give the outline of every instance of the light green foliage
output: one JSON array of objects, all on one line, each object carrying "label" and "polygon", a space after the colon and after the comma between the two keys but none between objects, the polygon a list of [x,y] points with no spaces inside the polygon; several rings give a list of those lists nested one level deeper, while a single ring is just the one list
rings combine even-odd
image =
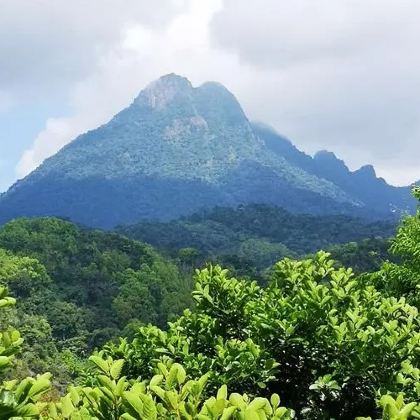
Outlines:
[{"label": "light green foliage", "polygon": [[280,406],[280,399],[277,394],[272,395],[270,400],[263,398],[253,398],[235,393],[229,395],[226,385],[222,386],[215,395],[207,399],[202,398],[208,381],[208,375],[204,375],[196,380],[188,379],[185,369],[179,364],[170,362],[157,364],[157,374],[150,379],[141,382],[128,380],[120,374],[125,360],[113,360],[109,357],[105,359],[101,353],[90,358],[96,367],[93,379],[99,384],[95,387],[71,387],[68,394],[57,403],[52,403],[48,406],[46,418],[55,419],[71,419],[82,418],[142,420],[172,419],[187,420],[221,420],[282,419],[286,420],[294,417],[294,412]]},{"label": "light green foliage", "polygon": [[197,305],[193,311],[188,311],[164,332],[154,327],[141,328],[135,340],[105,347],[108,354],[125,359],[124,374],[131,378],[148,378],[159,362],[169,359],[180,361],[193,378],[209,372],[208,390],[215,391],[225,383],[234,392],[257,395],[262,392],[278,392],[290,407],[295,409],[305,418],[347,417],[376,412],[375,398],[378,392],[398,394],[403,391],[410,403],[419,399],[418,372],[412,369],[419,364],[420,337],[418,311],[401,299],[385,296],[370,285],[358,281],[349,269],[337,269],[328,254],[320,252],[312,259],[300,261],[285,259],[275,266],[269,286],[262,288],[253,282],[229,278],[227,271],[217,267],[210,267],[197,273],[197,285],[193,295]]},{"label": "light green foliage", "polygon": [[22,382],[14,381],[4,382],[0,387],[0,418],[5,419],[20,419],[39,418],[44,405],[40,402],[39,402],[43,395],[49,391],[51,386],[50,379],[51,375],[47,373],[47,374],[37,376],[36,378],[27,378],[21,381]]},{"label": "light green foliage", "polygon": [[389,395],[384,395],[380,398],[379,403],[380,406],[383,410],[382,415],[383,419],[398,420],[406,420],[412,418],[420,418],[420,406],[417,402],[405,403],[404,400],[403,394],[399,394],[395,399]]},{"label": "light green foliage", "polygon": [[[8,367],[10,366],[13,356],[18,350],[23,341],[20,334],[17,330],[6,330],[0,332],[0,371],[4,371]],[[7,296],[8,292],[6,288],[0,285],[0,308],[6,308],[15,305],[16,302],[14,298]]]},{"label": "light green foliage", "polygon": [[0,248],[0,283],[8,286],[16,296],[23,297],[28,297],[43,289],[47,288],[51,286],[51,281],[44,266],[37,259],[26,257],[20,257],[14,256]]},{"label": "light green foliage", "polygon": [[[379,289],[394,296],[404,296],[408,302],[420,309],[420,206],[415,216],[406,216],[403,220],[395,238],[391,244],[390,252],[400,261],[396,262],[386,262],[379,271],[366,279],[371,282]],[[420,200],[420,187],[413,188],[413,195]]]},{"label": "light green foliage", "polygon": [[[27,378],[20,382],[15,380],[0,383],[0,419],[21,418],[38,418],[40,413],[39,408],[36,404],[43,394],[50,389],[50,374],[45,374],[34,379]],[[11,366],[13,360],[13,356],[17,353],[23,341],[18,331],[11,329],[0,331],[0,375],[4,376],[4,371]],[[8,296],[6,287],[0,287],[0,308],[3,309],[15,305],[15,299]]]}]

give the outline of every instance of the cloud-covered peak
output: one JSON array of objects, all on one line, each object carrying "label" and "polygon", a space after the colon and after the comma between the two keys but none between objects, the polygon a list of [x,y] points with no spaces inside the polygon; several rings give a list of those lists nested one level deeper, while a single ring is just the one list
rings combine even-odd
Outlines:
[{"label": "cloud-covered peak", "polygon": [[338,158],[332,151],[322,150],[317,152],[314,156],[314,161],[318,167],[324,168],[328,171],[335,176],[347,176],[350,172],[344,161]]}]

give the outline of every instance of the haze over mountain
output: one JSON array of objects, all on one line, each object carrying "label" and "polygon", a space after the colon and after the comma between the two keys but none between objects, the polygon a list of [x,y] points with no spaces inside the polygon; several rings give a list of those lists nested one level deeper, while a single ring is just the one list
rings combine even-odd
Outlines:
[{"label": "haze over mountain", "polygon": [[319,214],[344,213],[376,218],[388,218],[403,211],[415,209],[408,187],[392,187],[376,176],[373,167],[366,166],[352,173],[333,153],[320,152],[313,158],[295,148],[291,142],[264,125],[250,123],[237,100],[227,89],[218,83],[210,82],[194,88],[188,80],[175,74],[169,74],[152,83],[141,92],[130,106],[119,113],[108,123],[80,136],[42,164],[39,168],[10,188],[0,199],[0,223],[15,217],[49,215],[65,217],[88,225],[108,228],[120,224],[135,223],[142,219],[169,219],[189,214],[199,209],[250,203],[261,203],[284,207],[290,211]]}]

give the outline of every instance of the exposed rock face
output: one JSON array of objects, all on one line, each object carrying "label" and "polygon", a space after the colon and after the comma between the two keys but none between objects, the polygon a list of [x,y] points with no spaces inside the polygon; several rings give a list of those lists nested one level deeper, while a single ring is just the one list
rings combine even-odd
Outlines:
[{"label": "exposed rock face", "polygon": [[134,103],[138,105],[145,105],[153,109],[162,110],[179,95],[186,96],[191,95],[194,89],[188,79],[173,74],[169,74],[149,84],[140,94],[137,98]]},{"label": "exposed rock face", "polygon": [[[63,216],[93,226],[110,227],[117,224],[132,223],[144,218],[166,219],[190,213],[200,208],[245,203],[265,203],[282,206],[294,211],[318,213],[344,212],[351,213],[371,213],[371,206],[362,194],[357,192],[357,179],[366,177],[378,181],[373,171],[366,168],[352,174],[333,154],[322,152],[313,159],[298,150],[287,140],[268,128],[251,124],[234,96],[222,85],[211,81],[195,88],[185,77],[169,74],[148,85],[137,97],[130,106],[119,113],[108,123],[77,138],[52,157],[26,178],[16,184],[0,198],[0,222],[20,215],[50,215]],[[407,197],[407,190],[398,190],[398,194],[387,185],[382,183],[386,200],[375,206],[375,212],[385,217],[389,212],[388,200],[396,208],[400,208],[402,198]]]}]

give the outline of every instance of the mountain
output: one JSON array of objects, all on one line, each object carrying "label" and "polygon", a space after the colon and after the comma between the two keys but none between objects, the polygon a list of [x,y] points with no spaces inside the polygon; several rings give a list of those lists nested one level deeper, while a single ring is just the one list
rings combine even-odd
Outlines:
[{"label": "mountain", "polygon": [[[225,208],[219,207],[167,222],[143,221],[134,225],[118,227],[117,231],[127,237],[151,244],[163,253],[184,261],[193,261],[193,266],[204,266],[209,260],[219,262],[222,266],[234,268],[236,272],[256,274],[269,267],[286,256],[299,257],[315,252],[321,249],[328,250],[334,245],[360,241],[365,239],[372,245],[383,245],[383,249],[387,249],[387,239],[395,234],[396,224],[389,221],[369,222],[365,220],[344,215],[317,216],[302,214],[292,214],[283,209],[260,204],[252,204],[235,208]],[[354,247],[350,244],[346,247],[334,249],[337,251],[342,250],[349,262]],[[359,258],[365,262],[368,258]],[[356,265],[354,260],[351,266]]]},{"label": "mountain", "polygon": [[[194,88],[186,78],[171,73],[150,84],[137,96],[131,105],[119,113],[105,125],[81,135],[45,162],[28,176],[14,185],[0,199],[0,224],[18,216],[61,216],[92,226],[109,228],[119,224],[135,223],[143,219],[169,219],[188,214],[200,209],[251,203],[263,203],[283,207],[291,211],[319,214],[332,213],[349,213],[381,218],[392,216],[391,211],[405,209],[409,200],[408,189],[395,189],[384,183],[383,188],[389,200],[373,207],[353,186],[366,174],[349,173],[352,183],[338,182],[317,156],[313,159],[299,151],[288,141],[271,130],[250,123],[235,97],[221,84],[210,82]],[[374,177],[372,185],[383,182]]]},{"label": "mountain", "polygon": [[356,171],[350,171],[346,164],[333,153],[325,150],[318,152],[312,157],[299,150],[286,138],[275,132],[272,128],[260,123],[253,123],[254,131],[265,143],[272,153],[284,158],[290,163],[301,168],[308,173],[332,182],[359,203],[363,203],[363,208],[368,209],[378,215],[382,213],[384,217],[388,213],[399,215],[405,211],[411,212],[415,211],[415,203],[411,196],[409,187],[397,187],[387,184],[383,178],[377,177],[374,167],[366,164]]}]

